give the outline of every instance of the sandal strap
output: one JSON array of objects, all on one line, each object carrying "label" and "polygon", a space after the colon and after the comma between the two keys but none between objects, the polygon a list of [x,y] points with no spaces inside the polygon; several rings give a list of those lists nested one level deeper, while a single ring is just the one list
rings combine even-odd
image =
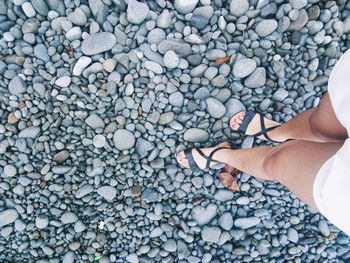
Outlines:
[{"label": "sandal strap", "polygon": [[184,153],[188,161],[189,165],[192,170],[196,170],[200,169],[196,162],[195,163],[192,153],[192,149],[194,148],[189,148],[184,151]]},{"label": "sandal strap", "polygon": [[230,147],[220,147],[212,151],[208,157],[206,165],[206,168],[209,168],[210,167],[210,163],[212,162],[216,162],[222,164],[223,164],[223,163],[212,158],[215,153],[220,150],[225,149],[230,149]]},{"label": "sandal strap", "polygon": [[250,110],[246,111],[246,112],[242,123],[237,131],[239,131],[243,133],[245,133],[247,129],[248,126],[254,117],[256,113],[256,112]]},{"label": "sandal strap", "polygon": [[276,128],[282,125],[277,125],[267,128],[265,128],[265,123],[264,118],[261,113],[260,116],[260,121],[261,129],[263,129],[259,132],[253,135],[254,137],[258,137],[258,136],[262,135],[268,140],[269,140],[273,142],[279,143],[280,142],[271,139],[267,134],[267,133]]}]

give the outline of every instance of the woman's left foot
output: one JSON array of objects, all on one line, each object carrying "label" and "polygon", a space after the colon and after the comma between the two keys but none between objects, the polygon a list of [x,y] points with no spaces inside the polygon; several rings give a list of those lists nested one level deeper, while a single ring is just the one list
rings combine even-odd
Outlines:
[{"label": "woman's left foot", "polygon": [[[221,162],[216,161],[214,156],[222,149],[231,149],[232,148],[230,143],[228,142],[224,142],[213,147],[205,148],[194,148],[183,151],[177,154],[176,158],[178,163],[185,167],[186,168],[197,168],[197,167],[202,170],[206,168],[206,166],[212,167]],[[221,148],[220,150],[217,150],[211,157],[213,158],[208,162],[208,158],[210,158],[211,153],[217,149],[218,149]],[[190,167],[190,163],[192,164],[191,166],[198,166],[196,167]],[[201,151],[206,157],[202,156]]]}]

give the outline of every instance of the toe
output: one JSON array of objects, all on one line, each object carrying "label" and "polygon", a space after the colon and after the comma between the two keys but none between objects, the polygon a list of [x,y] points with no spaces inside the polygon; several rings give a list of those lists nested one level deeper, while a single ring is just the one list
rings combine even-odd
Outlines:
[{"label": "toe", "polygon": [[188,163],[184,153],[184,151],[183,151],[179,153],[178,153],[176,157],[177,162],[181,165],[187,168],[188,167]]}]

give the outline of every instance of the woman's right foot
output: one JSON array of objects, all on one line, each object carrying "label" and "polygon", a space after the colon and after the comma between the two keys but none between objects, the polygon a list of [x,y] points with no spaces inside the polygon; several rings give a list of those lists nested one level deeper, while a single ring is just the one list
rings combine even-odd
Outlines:
[{"label": "woman's right foot", "polygon": [[[260,115],[261,114],[257,113],[255,115],[248,125],[245,134],[250,136],[262,131],[262,128],[260,122]],[[232,130],[237,131],[239,131],[238,130],[242,124],[245,117],[246,111],[242,111],[233,116],[230,121],[230,126]],[[282,142],[288,139],[284,136],[279,134],[278,127],[266,133],[271,140]],[[275,126],[280,126],[281,124],[265,117],[263,117],[264,119],[265,128],[269,128]],[[265,140],[269,140],[263,135],[261,135],[257,137],[257,138]]]}]

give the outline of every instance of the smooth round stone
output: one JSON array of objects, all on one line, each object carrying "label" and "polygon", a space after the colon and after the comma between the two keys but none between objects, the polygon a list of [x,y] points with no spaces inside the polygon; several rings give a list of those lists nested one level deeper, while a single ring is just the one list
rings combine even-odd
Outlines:
[{"label": "smooth round stone", "polygon": [[164,54],[163,60],[164,66],[170,69],[172,69],[176,68],[179,64],[179,62],[180,60],[178,56],[174,51],[170,50]]},{"label": "smooth round stone", "polygon": [[35,222],[36,227],[40,229],[43,229],[47,227],[49,223],[49,220],[47,216],[43,215],[38,215],[40,216],[36,217]]},{"label": "smooth round stone", "polygon": [[215,226],[209,227],[210,226],[205,226],[202,228],[201,235],[201,236],[204,241],[211,242],[215,242],[219,241],[219,239],[221,232],[220,228]]},{"label": "smooth round stone", "polygon": [[256,68],[257,64],[255,60],[247,58],[242,58],[238,60],[237,60],[233,67],[232,72],[233,76],[237,78],[242,78],[246,77],[252,73],[253,73]]},{"label": "smooth round stone", "polygon": [[238,218],[234,221],[234,225],[239,228],[243,229],[247,229],[257,225],[261,222],[260,218],[254,217],[246,217],[244,218]]},{"label": "smooth round stone", "polygon": [[78,218],[76,214],[72,212],[66,212],[63,214],[62,215],[60,219],[63,225],[64,224],[70,224],[75,222],[78,221]]},{"label": "smooth round stone", "polygon": [[73,252],[71,251],[68,252],[64,255],[62,263],[74,263],[74,261],[75,257]]},{"label": "smooth round stone", "polygon": [[105,127],[105,123],[104,122],[97,114],[94,113],[89,116],[89,117],[85,119],[85,121],[90,127],[94,129],[103,128]]},{"label": "smooth round stone", "polygon": [[63,88],[66,87],[68,87],[70,85],[71,81],[71,77],[67,76],[64,76],[59,78],[55,81],[55,85],[56,85]]},{"label": "smooth round stone", "polygon": [[199,15],[193,15],[190,20],[190,24],[194,27],[195,27],[199,30],[201,30],[205,28],[209,22],[207,18],[203,16]]},{"label": "smooth round stone", "polygon": [[184,134],[184,140],[188,141],[189,142],[205,142],[209,139],[209,135],[207,131],[197,128],[189,128]]},{"label": "smooth round stone", "polygon": [[230,231],[233,226],[233,218],[231,214],[232,213],[226,212],[224,213],[220,216],[218,220],[218,224],[225,230]]},{"label": "smooth round stone", "polygon": [[135,0],[129,0],[128,4],[127,13],[127,18],[130,23],[136,24],[140,24],[146,19],[149,14],[149,7],[145,3],[139,2]]},{"label": "smooth round stone", "polygon": [[22,4],[22,9],[26,16],[29,17],[34,17],[36,14],[36,12],[33,7],[31,3],[30,2],[26,2]]},{"label": "smooth round stone", "polygon": [[261,37],[265,37],[269,35],[277,29],[278,24],[276,20],[272,19],[267,19],[269,20],[264,20],[258,23],[255,29],[255,32]]},{"label": "smooth round stone", "polygon": [[18,217],[18,212],[14,209],[6,209],[8,210],[1,211],[0,214],[0,227],[2,227],[6,225],[11,224],[16,221],[16,220]]},{"label": "smooth round stone", "polygon": [[91,62],[92,61],[90,57],[85,56],[81,56],[76,63],[73,68],[73,75],[79,76],[80,75],[81,75],[84,70]]},{"label": "smooth round stone", "polygon": [[193,11],[193,10],[196,6],[199,0],[175,0],[174,5],[175,9],[181,14],[187,14]]},{"label": "smooth round stone", "polygon": [[31,126],[29,127],[28,127],[24,129],[19,133],[18,137],[21,138],[33,138],[37,137],[40,132],[40,127],[35,126]]},{"label": "smooth round stone", "polygon": [[216,118],[220,118],[224,116],[226,112],[226,108],[225,107],[221,102],[216,99],[212,98],[207,98],[206,101],[207,106],[206,109],[211,116],[211,117]]},{"label": "smooth round stone", "polygon": [[6,177],[13,177],[17,175],[17,168],[15,166],[11,165],[5,165],[4,169],[3,170],[3,176]]},{"label": "smooth round stone", "polygon": [[132,148],[135,144],[135,139],[134,135],[130,131],[123,129],[119,129],[114,133],[113,140],[115,147],[119,150],[126,150]]},{"label": "smooth round stone", "polygon": [[112,72],[113,72],[117,64],[117,61],[114,59],[108,59],[104,61],[103,64],[103,69],[106,71],[111,73]]},{"label": "smooth round stone", "polygon": [[81,47],[81,51],[86,55],[93,55],[101,53],[109,50],[113,48],[115,45],[117,41],[116,37],[111,33],[107,32],[98,32],[100,33],[95,33],[89,36],[83,40]]},{"label": "smooth round stone", "polygon": [[245,14],[246,12],[249,8],[249,4],[248,0],[232,0],[230,4],[230,13],[235,16],[239,17]]},{"label": "smooth round stone", "polygon": [[178,107],[182,107],[183,105],[184,97],[182,93],[178,91],[177,91],[173,93],[169,96],[169,103],[174,106]]},{"label": "smooth round stone", "polygon": [[136,253],[132,253],[128,255],[127,255],[125,259],[126,259],[127,262],[132,263],[139,263],[139,259]]},{"label": "smooth round stone", "polygon": [[217,205],[213,204],[209,204],[207,207],[197,206],[192,209],[192,216],[195,221],[200,225],[205,225],[207,224],[216,217],[217,213],[217,209],[218,209]]},{"label": "smooth round stone", "polygon": [[87,23],[87,19],[86,15],[82,9],[83,8],[77,8],[67,16],[67,19],[73,23],[79,26],[83,26]]},{"label": "smooth round stone", "polygon": [[163,243],[162,248],[163,246],[163,249],[169,252],[175,252],[177,249],[177,245],[175,240],[171,239]]},{"label": "smooth round stone", "polygon": [[9,83],[8,88],[10,93],[17,96],[21,94],[22,93],[26,92],[27,88],[27,86],[23,79],[18,76],[13,77]]},{"label": "smooth round stone", "polygon": [[163,70],[163,69],[157,62],[151,61],[146,61],[144,64],[145,68],[150,71],[154,72],[156,74],[162,74]]},{"label": "smooth round stone", "polygon": [[166,38],[166,35],[163,29],[157,28],[155,28],[148,33],[147,38],[147,42],[150,44],[157,44],[159,43]]},{"label": "smooth round stone", "polygon": [[300,9],[304,8],[307,4],[308,3],[307,0],[289,0],[290,5],[291,3],[292,8],[299,9]]},{"label": "smooth round stone", "polygon": [[49,11],[48,7],[45,1],[43,0],[31,0],[31,3],[33,7],[39,14],[43,16],[47,16]]},{"label": "smooth round stone", "polygon": [[166,9],[165,8],[159,16],[158,16],[156,21],[157,27],[161,28],[166,29],[171,25],[171,16],[170,12]]},{"label": "smooth round stone", "polygon": [[34,47],[34,54],[37,58],[42,60],[46,62],[49,62],[50,60],[50,56],[48,55],[48,51],[47,47],[43,44],[39,44]]},{"label": "smooth round stone", "polygon": [[40,21],[36,18],[29,18],[23,23],[22,28],[22,32],[25,33],[37,33],[38,30],[40,26]]},{"label": "smooth round stone", "polygon": [[115,198],[116,194],[117,194],[117,190],[113,187],[109,186],[102,186],[97,189],[97,193],[107,200],[110,201]]},{"label": "smooth round stone", "polygon": [[266,81],[266,72],[265,68],[261,67],[257,67],[252,74],[245,80],[244,85],[250,88],[255,88],[260,87],[265,85]]},{"label": "smooth round stone", "polygon": [[297,243],[299,239],[299,235],[297,231],[293,228],[289,228],[287,232],[287,236],[290,241],[296,243]]},{"label": "smooth round stone", "polygon": [[327,237],[328,236],[330,235],[330,230],[328,225],[326,221],[324,220],[320,220],[318,223],[318,227],[323,236]]},{"label": "smooth round stone", "polygon": [[103,135],[96,135],[95,137],[94,135],[93,141],[93,145],[97,148],[101,148],[105,146],[106,140],[105,136]]}]

